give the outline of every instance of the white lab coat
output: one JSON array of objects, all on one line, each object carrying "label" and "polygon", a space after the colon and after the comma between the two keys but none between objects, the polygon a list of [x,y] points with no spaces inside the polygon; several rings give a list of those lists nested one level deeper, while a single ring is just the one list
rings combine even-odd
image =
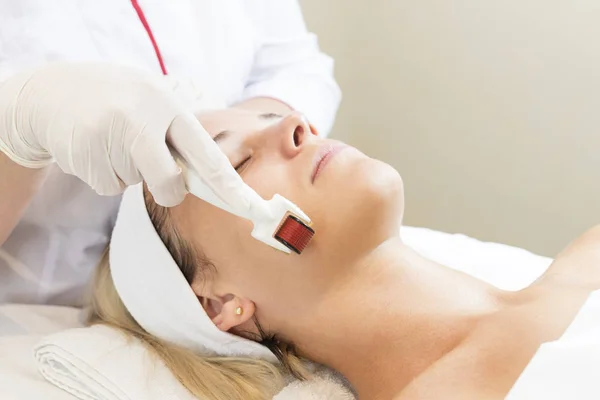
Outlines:
[{"label": "white lab coat", "polygon": [[[168,73],[178,79],[189,80],[224,99],[229,104],[257,96],[274,97],[305,113],[314,125],[324,133],[330,131],[341,94],[333,78],[333,61],[319,51],[315,36],[307,32],[297,0],[138,0],[162,54]],[[83,289],[109,238],[120,199],[98,196],[75,177],[65,175],[55,168],[9,238],[0,249],[0,302],[46,303],[72,305],[81,305]],[[161,73],[158,60],[148,35],[130,0],[0,0],[0,81],[23,69],[58,60],[101,61],[130,64]]]}]

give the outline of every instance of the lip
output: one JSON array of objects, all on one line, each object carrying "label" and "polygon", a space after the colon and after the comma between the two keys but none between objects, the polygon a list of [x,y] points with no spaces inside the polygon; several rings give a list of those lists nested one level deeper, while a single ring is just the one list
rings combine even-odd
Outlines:
[{"label": "lip", "polygon": [[338,154],[349,146],[341,143],[332,143],[330,142],[323,145],[317,149],[313,162],[313,168],[311,176],[311,182],[314,182],[322,172],[330,161]]}]

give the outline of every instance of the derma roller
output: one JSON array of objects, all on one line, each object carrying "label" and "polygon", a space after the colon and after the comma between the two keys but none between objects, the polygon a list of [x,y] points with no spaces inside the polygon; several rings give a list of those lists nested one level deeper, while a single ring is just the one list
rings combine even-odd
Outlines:
[{"label": "derma roller", "polygon": [[312,221],[300,208],[287,199],[276,193],[271,200],[266,200],[261,197],[251,188],[235,173],[235,178],[231,177],[235,186],[229,185],[235,194],[237,199],[245,199],[234,207],[228,204],[213,192],[197,172],[192,169],[176,151],[170,150],[173,156],[182,169],[187,188],[191,194],[228,212],[251,221],[253,225],[251,236],[260,241],[288,254],[292,251],[300,255],[307,246],[316,232],[310,226]]}]

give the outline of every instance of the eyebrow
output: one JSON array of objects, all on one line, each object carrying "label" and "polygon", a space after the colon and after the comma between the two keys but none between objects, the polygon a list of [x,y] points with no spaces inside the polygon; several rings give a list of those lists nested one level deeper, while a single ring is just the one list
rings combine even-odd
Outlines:
[{"label": "eyebrow", "polygon": [[263,119],[267,120],[283,118],[283,116],[279,114],[275,113],[262,113],[264,114],[259,114],[258,117],[259,119]]},{"label": "eyebrow", "polygon": [[[233,132],[229,130],[224,130],[215,135],[213,139],[217,144],[226,139],[230,136]],[[265,113],[259,114],[256,116],[260,119],[266,120],[279,119],[284,117],[280,114],[274,113],[270,112],[272,113]]]}]

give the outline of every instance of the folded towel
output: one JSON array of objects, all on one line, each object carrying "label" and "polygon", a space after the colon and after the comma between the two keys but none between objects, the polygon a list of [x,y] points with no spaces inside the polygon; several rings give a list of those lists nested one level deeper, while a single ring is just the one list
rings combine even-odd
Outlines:
[{"label": "folded towel", "polygon": [[[34,353],[40,373],[45,379],[81,400],[171,400],[189,400],[196,399],[176,379],[162,362],[156,357],[138,340],[127,337],[115,329],[105,326],[97,325],[92,327],[71,329],[45,337],[34,349]],[[307,382],[292,382],[277,395],[273,400],[349,400],[354,398],[334,374],[324,373]]]},{"label": "folded towel", "polygon": [[113,328],[97,325],[87,328],[80,328],[68,330],[45,337],[35,348],[34,352],[40,373],[47,380],[78,398],[84,400],[102,400],[173,399],[190,400],[195,399],[175,378],[159,359],[151,354],[142,343],[133,338],[129,338]]}]

